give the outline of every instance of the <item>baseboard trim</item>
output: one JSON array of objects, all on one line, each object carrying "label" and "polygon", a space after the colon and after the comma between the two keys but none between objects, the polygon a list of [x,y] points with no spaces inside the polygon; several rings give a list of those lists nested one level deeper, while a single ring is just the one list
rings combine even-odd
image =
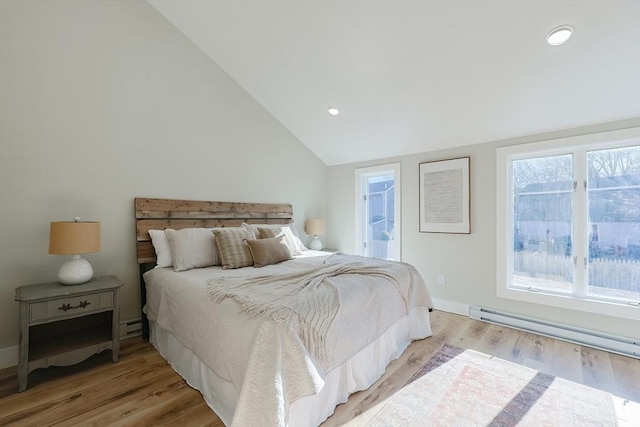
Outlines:
[{"label": "baseboard trim", "polygon": [[10,347],[0,349],[0,369],[10,368],[8,367],[16,366],[18,362],[18,345]]},{"label": "baseboard trim", "polygon": [[468,318],[470,305],[452,301],[433,298],[434,309],[460,315],[467,316]]}]

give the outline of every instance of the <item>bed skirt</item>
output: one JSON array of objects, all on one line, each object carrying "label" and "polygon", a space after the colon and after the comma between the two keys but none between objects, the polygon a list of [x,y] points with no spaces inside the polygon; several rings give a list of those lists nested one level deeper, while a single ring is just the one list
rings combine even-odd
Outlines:
[{"label": "bed skirt", "polygon": [[[400,319],[377,339],[347,361],[327,373],[323,389],[317,394],[304,397],[292,403],[290,408],[288,426],[317,426],[332,414],[338,404],[346,402],[350,394],[369,387],[382,376],[387,365],[402,354],[411,341],[431,336],[428,308],[416,307],[406,316]],[[227,427],[231,425],[239,394],[239,390],[232,384],[214,373],[189,349],[185,347],[172,335],[154,322],[150,322],[150,341],[178,374],[182,376],[190,386],[200,391],[206,403],[218,416]]]}]

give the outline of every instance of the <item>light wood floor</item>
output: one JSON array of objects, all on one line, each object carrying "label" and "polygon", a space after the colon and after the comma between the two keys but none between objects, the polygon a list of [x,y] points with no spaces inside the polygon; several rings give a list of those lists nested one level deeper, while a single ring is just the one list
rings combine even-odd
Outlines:
[{"label": "light wood floor", "polygon": [[[18,383],[15,367],[0,371],[0,426],[94,425],[149,426],[169,425],[196,426],[223,426],[220,421],[204,402],[200,394],[188,386],[170,367],[151,345],[138,337],[122,342],[120,362],[111,363],[109,352],[95,356],[77,366],[36,370],[30,374],[28,390],[17,394]],[[615,394],[640,403],[640,361],[630,358],[490,324],[443,312],[435,311],[432,315],[433,337],[412,343],[400,357],[389,365],[383,377],[367,390],[353,394],[347,403],[338,406],[334,415],[324,423],[322,427],[342,425],[393,393],[425,362],[445,343],[472,349]]]}]

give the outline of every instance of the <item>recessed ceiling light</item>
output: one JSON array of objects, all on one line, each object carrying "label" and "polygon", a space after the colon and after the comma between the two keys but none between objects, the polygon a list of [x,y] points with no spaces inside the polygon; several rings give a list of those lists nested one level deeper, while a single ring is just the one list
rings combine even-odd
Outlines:
[{"label": "recessed ceiling light", "polygon": [[337,108],[333,108],[333,107],[328,109],[328,113],[333,116],[335,116],[339,115],[340,112],[339,111]]},{"label": "recessed ceiling light", "polygon": [[563,25],[553,29],[547,34],[546,39],[547,43],[552,46],[557,46],[562,44],[566,42],[571,36],[574,30],[573,26],[567,25]]}]

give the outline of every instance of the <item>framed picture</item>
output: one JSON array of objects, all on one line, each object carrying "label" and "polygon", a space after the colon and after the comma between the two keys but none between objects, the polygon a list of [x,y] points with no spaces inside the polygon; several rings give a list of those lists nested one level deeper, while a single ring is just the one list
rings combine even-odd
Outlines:
[{"label": "framed picture", "polygon": [[419,232],[447,233],[470,234],[470,157],[463,157],[454,159],[419,163],[419,214]]}]

